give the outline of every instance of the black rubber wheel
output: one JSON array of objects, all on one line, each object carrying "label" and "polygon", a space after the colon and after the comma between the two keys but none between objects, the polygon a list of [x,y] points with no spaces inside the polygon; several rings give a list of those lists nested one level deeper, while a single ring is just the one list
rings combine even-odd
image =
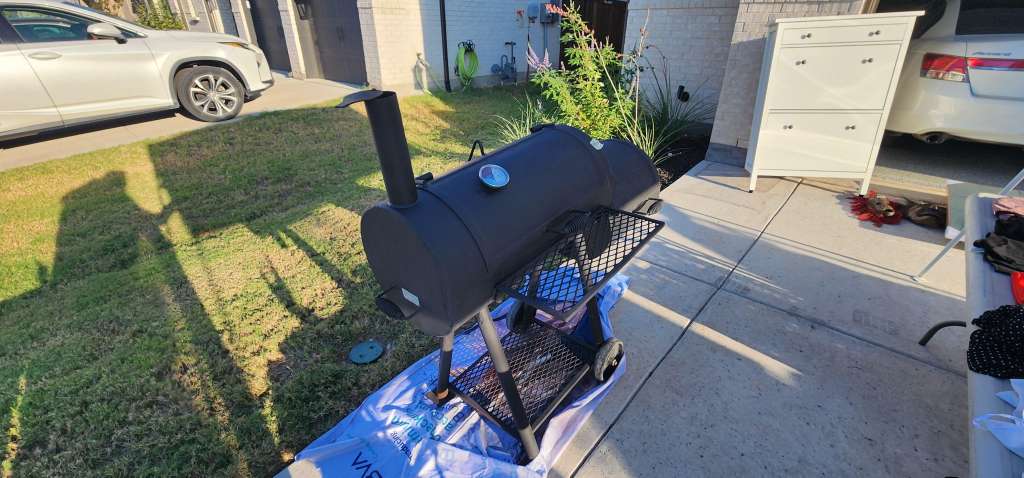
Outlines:
[{"label": "black rubber wheel", "polygon": [[614,338],[609,339],[600,347],[595,356],[593,367],[594,378],[599,382],[603,382],[612,376],[615,370],[618,366],[624,354],[624,345],[622,341]]},{"label": "black rubber wheel", "polygon": [[245,89],[241,82],[230,72],[222,68],[207,66],[198,66],[183,69],[175,75],[175,87],[180,105],[188,115],[200,121],[211,122],[223,121],[234,118],[241,111],[245,96]]},{"label": "black rubber wheel", "polygon": [[527,306],[522,302],[517,300],[513,308],[509,313],[507,325],[509,329],[517,333],[522,333],[526,331],[530,328],[532,321],[527,315],[527,310],[536,311],[531,307]]}]

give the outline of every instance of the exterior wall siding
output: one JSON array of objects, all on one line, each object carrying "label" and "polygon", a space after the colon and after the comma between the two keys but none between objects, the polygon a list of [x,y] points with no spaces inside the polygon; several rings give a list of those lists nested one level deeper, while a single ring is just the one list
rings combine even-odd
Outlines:
[{"label": "exterior wall siding", "polygon": [[[428,89],[443,89],[443,63],[441,47],[440,15],[438,0],[358,0],[368,81],[371,86],[396,90],[406,93]],[[446,0],[449,62],[452,88],[459,88],[460,84],[454,72],[459,41],[471,40],[475,43],[480,64],[475,77],[475,83],[484,84],[493,83],[496,77],[491,74],[491,66],[499,62],[502,55],[508,55],[507,41],[515,41],[516,67],[521,77],[525,72],[527,36],[529,30],[534,49],[542,56],[544,49],[544,34],[541,23],[527,24],[526,20],[517,21],[516,11],[521,9],[525,13],[529,0]],[[558,61],[558,24],[550,24],[546,27],[549,53],[553,60]]]},{"label": "exterior wall siding", "polygon": [[242,39],[251,43],[257,43],[252,22],[251,12],[249,10],[247,0],[229,0],[230,4],[230,12],[236,26],[237,34]]},{"label": "exterior wall siding", "polygon": [[741,0],[738,11],[711,139],[712,145],[708,157],[713,160],[721,158],[722,162],[736,163],[743,155],[731,149],[748,147],[753,112],[766,36],[773,21],[778,18],[855,14],[861,11],[863,0]]},{"label": "exterior wall siding", "polygon": [[206,2],[202,0],[172,0],[167,3],[171,11],[182,19],[189,31],[216,32],[238,35],[235,19],[232,15],[233,14],[230,0],[214,0],[211,4],[217,8],[212,11],[208,11]]},{"label": "exterior wall siding", "polygon": [[290,76],[295,78],[306,79],[306,72],[302,49],[300,44],[298,29],[296,22],[297,16],[293,0],[278,0],[278,7],[285,39],[287,52],[289,57],[289,62],[291,66]]},{"label": "exterior wall siding", "polygon": [[[628,19],[624,48],[628,50],[634,47],[639,39],[641,29],[646,23],[648,48],[645,54],[655,68],[662,68],[662,54],[667,62],[670,89],[674,92],[679,85],[684,85],[691,94],[713,104],[717,103],[726,71],[726,61],[728,57],[740,0],[634,0],[629,3]],[[645,75],[642,81],[645,91],[653,89],[652,75]]]}]

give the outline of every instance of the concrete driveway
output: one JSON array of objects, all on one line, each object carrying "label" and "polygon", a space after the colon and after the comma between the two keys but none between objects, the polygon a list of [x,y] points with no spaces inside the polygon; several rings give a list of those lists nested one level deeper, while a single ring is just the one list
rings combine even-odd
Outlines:
[{"label": "concrete driveway", "polygon": [[946,329],[927,348],[916,344],[922,333],[939,320],[965,320],[964,252],[954,249],[921,284],[909,278],[942,248],[943,234],[907,223],[879,228],[857,220],[848,211],[846,198],[857,189],[853,183],[763,177],[755,193],[746,193],[747,173],[739,167],[703,162],[663,192],[665,228],[623,272],[633,278],[629,290],[611,315],[617,337],[626,343],[628,369],[553,468],[551,476],[665,477],[670,476],[966,476],[967,467],[967,429],[965,363],[966,329]]},{"label": "concrete driveway", "polygon": [[1000,188],[1024,167],[1024,147],[999,145],[952,140],[938,145],[929,145],[907,135],[887,140],[880,150],[871,185],[880,188],[903,189],[940,197],[945,196],[947,179]]},{"label": "concrete driveway", "polygon": [[[166,112],[112,121],[39,135],[0,143],[0,171],[6,170],[95,150],[201,128],[213,124],[193,120],[177,112]],[[233,122],[247,116],[269,111],[294,108],[306,105],[319,103],[339,98],[355,90],[352,86],[326,80],[297,80],[274,73],[276,84],[257,99],[245,104],[242,113]]]}]

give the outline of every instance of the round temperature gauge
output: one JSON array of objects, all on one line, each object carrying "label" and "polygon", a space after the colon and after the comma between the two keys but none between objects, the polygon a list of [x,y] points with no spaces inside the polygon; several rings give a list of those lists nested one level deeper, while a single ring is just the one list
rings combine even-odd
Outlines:
[{"label": "round temperature gauge", "polygon": [[484,185],[492,189],[501,189],[507,186],[510,180],[510,175],[503,167],[492,164],[487,164],[480,167],[478,174],[479,178]]}]

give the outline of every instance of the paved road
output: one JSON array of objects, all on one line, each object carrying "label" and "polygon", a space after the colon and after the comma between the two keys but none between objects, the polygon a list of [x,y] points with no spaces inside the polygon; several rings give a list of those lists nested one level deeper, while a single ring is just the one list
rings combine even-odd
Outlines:
[{"label": "paved road", "polygon": [[[0,143],[0,171],[6,170],[95,150],[205,127],[211,124],[193,120],[176,112],[166,112],[119,120]],[[339,98],[355,89],[349,86],[325,80],[298,80],[275,74],[276,84],[259,98],[245,105],[240,117],[268,111],[292,108]]]}]

